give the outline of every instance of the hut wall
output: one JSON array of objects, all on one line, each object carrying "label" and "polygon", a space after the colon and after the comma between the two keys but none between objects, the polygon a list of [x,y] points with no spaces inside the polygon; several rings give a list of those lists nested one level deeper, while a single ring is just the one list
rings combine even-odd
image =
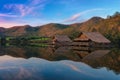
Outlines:
[{"label": "hut wall", "polygon": [[72,46],[73,45],[78,46],[89,46],[89,42],[73,42]]}]

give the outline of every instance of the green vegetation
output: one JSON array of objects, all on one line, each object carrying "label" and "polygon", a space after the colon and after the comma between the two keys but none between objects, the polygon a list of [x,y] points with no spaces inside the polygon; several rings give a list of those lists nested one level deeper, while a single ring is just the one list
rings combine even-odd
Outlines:
[{"label": "green vegetation", "polygon": [[76,31],[76,32],[71,33],[69,37],[73,40],[74,39],[79,36],[80,32]]},{"label": "green vegetation", "polygon": [[49,40],[49,38],[47,37],[41,37],[37,36],[33,36],[31,37],[27,37],[28,40],[38,40],[42,41]]},{"label": "green vegetation", "polygon": [[118,47],[120,47],[120,33],[116,34],[113,34],[109,33],[109,34],[104,35],[109,39],[111,40],[112,44]]},{"label": "green vegetation", "polygon": [[38,47],[47,47],[49,45],[42,43],[39,44],[35,43],[31,43],[28,45]]}]

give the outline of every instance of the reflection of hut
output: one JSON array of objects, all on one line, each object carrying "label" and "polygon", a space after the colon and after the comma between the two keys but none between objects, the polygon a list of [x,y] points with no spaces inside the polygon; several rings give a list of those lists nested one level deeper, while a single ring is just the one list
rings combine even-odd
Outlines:
[{"label": "reflection of hut", "polygon": [[82,32],[79,36],[78,38],[74,39],[74,43],[78,45],[92,46],[100,47],[101,46],[105,46],[111,43],[110,42],[110,41],[103,36],[103,35],[98,32]]},{"label": "reflection of hut", "polygon": [[58,48],[57,48],[54,53],[54,57],[52,57],[56,60],[68,60],[79,61],[82,60],[78,57],[79,56],[75,54],[73,50],[71,50],[71,47],[66,46],[62,46]]},{"label": "reflection of hut", "polygon": [[61,54],[69,53],[71,48],[72,47],[64,47],[66,46],[62,47],[64,46],[57,48],[54,53]]},{"label": "reflection of hut", "polygon": [[57,35],[53,37],[53,44],[58,45],[70,45],[72,41],[71,40],[68,36],[64,35]]},{"label": "reflection of hut", "polygon": [[84,57],[82,61],[84,62],[85,61],[89,61],[87,62],[91,61],[94,61],[100,58],[101,58],[110,52],[110,50],[97,50],[90,53],[90,54]]},{"label": "reflection of hut", "polygon": [[80,59],[82,59],[86,56],[90,54],[88,51],[74,51],[74,53],[78,55]]}]

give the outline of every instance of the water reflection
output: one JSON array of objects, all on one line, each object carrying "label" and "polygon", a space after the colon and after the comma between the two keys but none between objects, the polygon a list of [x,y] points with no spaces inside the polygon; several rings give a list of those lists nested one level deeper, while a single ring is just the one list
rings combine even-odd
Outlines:
[{"label": "water reflection", "polygon": [[50,46],[43,47],[27,46],[1,46],[0,49],[0,80],[43,80],[81,80],[79,79],[86,80],[116,80],[120,79],[120,55],[120,50],[118,49],[111,49],[113,50],[105,49],[97,49],[82,47],[83,48],[77,47],[55,47],[57,48]]}]

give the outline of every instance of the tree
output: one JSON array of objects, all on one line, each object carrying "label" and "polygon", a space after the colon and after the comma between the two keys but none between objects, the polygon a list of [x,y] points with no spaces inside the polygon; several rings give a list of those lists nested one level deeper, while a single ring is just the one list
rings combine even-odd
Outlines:
[{"label": "tree", "polygon": [[113,17],[120,16],[120,12],[115,12],[113,15]]},{"label": "tree", "polygon": [[108,19],[112,18],[112,16],[108,15],[107,18]]}]

